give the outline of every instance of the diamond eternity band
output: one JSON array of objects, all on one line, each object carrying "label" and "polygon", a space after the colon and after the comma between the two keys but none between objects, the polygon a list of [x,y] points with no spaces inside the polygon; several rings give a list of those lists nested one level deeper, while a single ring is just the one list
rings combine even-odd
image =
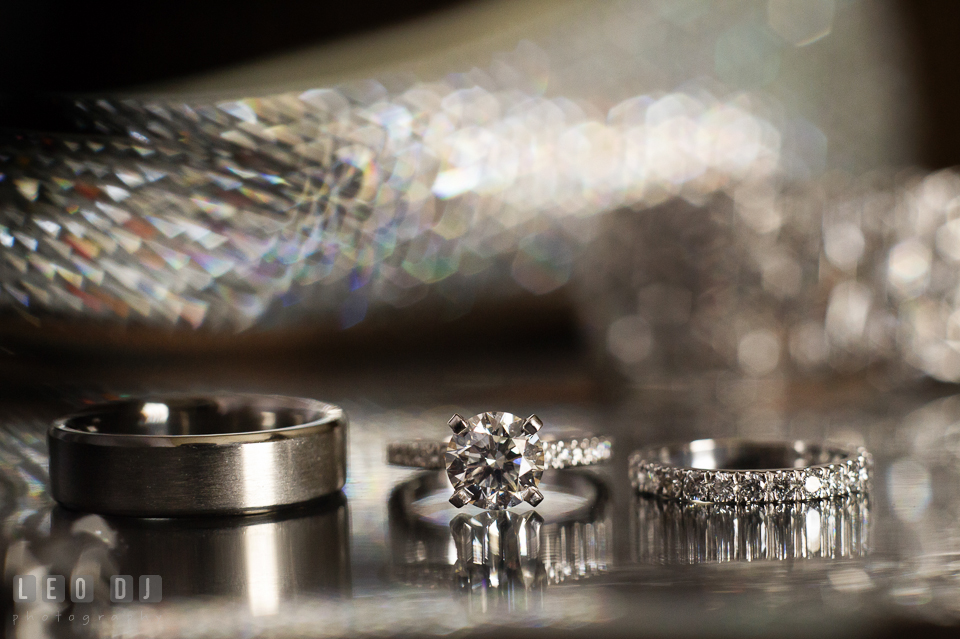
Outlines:
[{"label": "diamond eternity band", "polygon": [[721,503],[761,503],[800,502],[835,498],[868,492],[873,457],[864,449],[824,446],[799,441],[787,442],[760,442],[732,439],[704,439],[681,445],[649,448],[637,451],[630,457],[630,473],[632,484],[637,491],[675,500]]}]

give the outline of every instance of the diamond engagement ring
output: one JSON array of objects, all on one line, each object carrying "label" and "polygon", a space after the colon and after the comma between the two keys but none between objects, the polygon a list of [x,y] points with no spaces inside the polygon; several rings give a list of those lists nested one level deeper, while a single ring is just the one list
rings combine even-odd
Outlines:
[{"label": "diamond engagement ring", "polygon": [[535,414],[524,419],[510,413],[500,412],[484,412],[466,420],[456,413],[448,423],[454,434],[449,441],[409,441],[389,444],[387,452],[388,464],[446,471],[454,490],[449,502],[458,508],[471,504],[490,510],[508,509],[525,501],[534,507],[544,499],[538,487],[544,469],[562,469],[597,464],[608,460],[611,455],[611,439],[587,435],[573,438],[553,439],[541,438],[540,433],[543,423]]},{"label": "diamond engagement ring", "polygon": [[867,493],[873,463],[871,455],[864,449],[812,444],[801,441],[785,442],[763,442],[734,439],[705,439],[679,445],[646,448],[635,452],[630,457],[630,478],[637,492],[653,494],[668,499],[720,503],[756,503],[801,502]]}]

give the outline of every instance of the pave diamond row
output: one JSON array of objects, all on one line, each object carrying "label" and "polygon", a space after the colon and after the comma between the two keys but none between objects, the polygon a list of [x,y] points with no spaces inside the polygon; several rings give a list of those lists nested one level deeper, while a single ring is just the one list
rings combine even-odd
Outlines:
[{"label": "pave diamond row", "polygon": [[718,503],[799,502],[833,498],[868,492],[873,457],[861,448],[850,454],[848,459],[826,464],[813,465],[798,469],[752,470],[706,470],[675,467],[643,459],[641,453],[635,453],[630,460],[631,483],[638,492],[652,494],[669,499]]},{"label": "pave diamond row", "polygon": [[[612,453],[612,441],[605,437],[587,437],[583,438],[564,439],[544,442],[544,468],[549,469],[560,469],[597,464],[609,460]],[[445,456],[448,446],[447,441],[436,441],[417,440],[389,444],[387,448],[387,462],[392,465],[441,470],[446,467]]]},{"label": "pave diamond row", "polygon": [[544,441],[544,463],[546,469],[560,469],[601,463],[609,460],[612,453],[612,443],[609,438],[601,437],[591,437],[579,439],[564,439],[552,441]]},{"label": "pave diamond row", "polygon": [[387,448],[387,463],[393,465],[429,469],[441,470],[445,469],[445,456],[448,446],[447,441],[414,440],[402,442],[390,443]]}]

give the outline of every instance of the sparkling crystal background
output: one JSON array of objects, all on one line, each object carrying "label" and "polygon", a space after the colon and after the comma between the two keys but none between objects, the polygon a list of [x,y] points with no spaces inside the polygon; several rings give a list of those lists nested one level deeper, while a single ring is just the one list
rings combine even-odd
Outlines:
[{"label": "sparkling crystal background", "polygon": [[912,367],[940,379],[960,379],[960,358],[949,345],[953,304],[951,206],[957,181],[949,173],[927,177],[890,170],[911,162],[912,106],[902,48],[889,14],[867,3],[775,1],[741,3],[605,3],[599,11],[566,4],[518,43],[456,69],[459,60],[394,69],[324,87],[238,99],[86,98],[61,105],[75,134],[6,133],[0,143],[0,305],[32,324],[59,319],[221,331],[312,325],[349,328],[389,307],[452,318],[483,306],[558,293],[571,300],[594,344],[630,376],[642,380],[724,369],[753,376],[857,371],[876,362]]}]

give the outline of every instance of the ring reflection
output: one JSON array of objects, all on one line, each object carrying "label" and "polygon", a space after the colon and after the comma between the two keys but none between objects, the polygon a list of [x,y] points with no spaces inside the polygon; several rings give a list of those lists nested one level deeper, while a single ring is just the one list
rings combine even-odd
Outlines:
[{"label": "ring reflection", "polygon": [[612,549],[608,502],[605,488],[596,479],[574,478],[581,484],[590,484],[594,495],[587,506],[566,512],[508,511],[490,511],[456,514],[446,525],[417,512],[412,503],[420,498],[427,502],[434,487],[427,475],[399,485],[391,495],[389,511],[392,577],[399,582],[419,587],[448,588],[467,597],[467,604],[473,610],[484,612],[493,607],[505,607],[509,610],[530,608],[541,604],[546,586],[587,578],[608,571]]},{"label": "ring reflection", "polygon": [[634,518],[633,550],[635,562],[652,564],[687,564],[824,558],[831,559],[864,557],[869,551],[870,515],[869,500],[852,495],[843,499],[798,503],[738,504],[680,503],[639,494],[634,501]]}]

